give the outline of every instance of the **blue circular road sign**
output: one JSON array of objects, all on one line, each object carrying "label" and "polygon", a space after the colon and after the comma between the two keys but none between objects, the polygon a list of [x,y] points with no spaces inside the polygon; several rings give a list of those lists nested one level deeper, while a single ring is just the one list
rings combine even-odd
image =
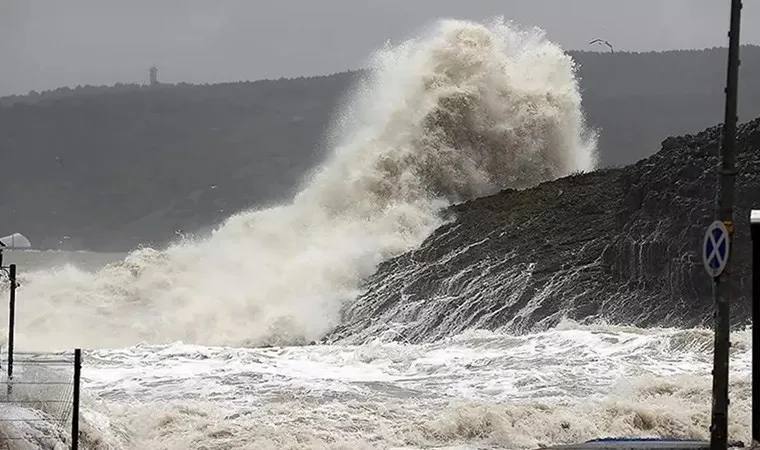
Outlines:
[{"label": "blue circular road sign", "polygon": [[704,238],[702,252],[703,263],[708,275],[714,278],[718,277],[724,270],[728,262],[730,247],[730,239],[728,231],[725,225],[722,221],[714,221],[707,229]]}]

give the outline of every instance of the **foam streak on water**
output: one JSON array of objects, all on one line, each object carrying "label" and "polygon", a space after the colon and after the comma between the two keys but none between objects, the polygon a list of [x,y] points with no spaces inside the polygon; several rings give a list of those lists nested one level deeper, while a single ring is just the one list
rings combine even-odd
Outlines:
[{"label": "foam streak on water", "polygon": [[536,30],[520,31],[498,19],[485,25],[452,20],[439,22],[424,35],[378,52],[371,61],[377,69],[372,78],[361,84],[337,118],[331,153],[290,204],[233,216],[207,240],[181,242],[164,251],[144,249],[131,253],[123,261],[91,274],[71,267],[37,273],[25,279],[19,311],[19,345],[25,348],[118,347],[142,343],[168,343],[176,340],[205,345],[299,344],[320,338],[338,323],[340,308],[356,296],[360,281],[372,273],[381,261],[419,245],[442,221],[439,211],[448,204],[493,192],[504,187],[523,187],[594,166],[595,138],[585,130],[573,60]]},{"label": "foam streak on water", "polygon": [[[96,351],[88,354],[87,391],[98,394],[105,405],[88,400],[89,425],[89,437],[106,437],[122,448],[203,449],[298,449],[479,448],[536,448],[540,445],[573,442],[603,436],[658,436],[682,438],[707,438],[710,408],[711,333],[705,330],[641,329],[604,326],[585,327],[564,322],[558,329],[518,337],[475,331],[433,344],[413,345],[377,341],[361,346],[318,346],[260,349],[212,348],[179,344]],[[733,336],[730,430],[732,439],[747,439],[750,410],[749,373],[751,358],[746,331]],[[100,415],[111,417],[111,426],[93,419]],[[119,433],[125,426],[132,434]]]}]

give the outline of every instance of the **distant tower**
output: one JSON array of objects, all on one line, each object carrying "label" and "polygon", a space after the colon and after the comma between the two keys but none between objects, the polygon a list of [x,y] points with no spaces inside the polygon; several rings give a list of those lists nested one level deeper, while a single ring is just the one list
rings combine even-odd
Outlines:
[{"label": "distant tower", "polygon": [[150,85],[153,86],[157,86],[159,83],[157,77],[157,73],[158,69],[154,66],[150,66]]}]

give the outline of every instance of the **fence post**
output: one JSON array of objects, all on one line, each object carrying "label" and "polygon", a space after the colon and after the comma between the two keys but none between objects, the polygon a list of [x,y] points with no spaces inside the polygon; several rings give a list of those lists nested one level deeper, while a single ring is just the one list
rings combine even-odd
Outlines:
[{"label": "fence post", "polygon": [[16,288],[16,264],[11,264],[9,268],[10,294],[9,308],[8,351],[8,359],[7,376],[8,380],[7,391],[7,395],[10,397],[12,389],[13,365],[15,318]]},{"label": "fence post", "polygon": [[73,391],[72,420],[71,437],[72,441],[71,450],[78,450],[79,438],[79,420],[80,398],[81,363],[81,349],[74,349],[74,368]]},{"label": "fence post", "polygon": [[751,262],[752,284],[751,305],[752,303],[752,369],[751,373],[752,385],[752,402],[753,406],[751,415],[752,431],[752,443],[751,447],[756,447],[760,442],[760,407],[754,405],[760,405],[760,330],[757,329],[760,324],[760,209],[753,209],[750,213],[750,225],[752,244],[752,257]]}]

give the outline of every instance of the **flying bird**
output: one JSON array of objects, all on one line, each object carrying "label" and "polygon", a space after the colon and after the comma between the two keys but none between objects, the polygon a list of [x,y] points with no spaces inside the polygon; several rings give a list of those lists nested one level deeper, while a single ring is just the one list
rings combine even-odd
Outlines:
[{"label": "flying bird", "polygon": [[614,49],[612,45],[606,40],[600,39],[595,39],[590,42],[589,41],[589,45],[597,43],[606,45],[607,46],[608,46],[611,52],[614,53]]}]

